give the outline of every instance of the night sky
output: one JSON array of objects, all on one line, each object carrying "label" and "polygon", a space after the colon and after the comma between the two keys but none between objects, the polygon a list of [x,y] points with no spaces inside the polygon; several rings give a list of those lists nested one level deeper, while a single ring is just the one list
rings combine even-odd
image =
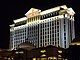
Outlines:
[{"label": "night sky", "polygon": [[76,14],[75,15],[75,26],[76,38],[80,36],[80,18],[79,20],[80,16],[80,1],[78,0],[6,0],[8,1],[3,1],[2,5],[1,3],[0,12],[0,48],[4,48],[4,49],[8,48],[9,44],[9,39],[10,41],[9,37],[10,33],[9,32],[9,25],[13,23],[13,20],[18,19],[25,16],[24,14],[31,8],[37,8],[43,10],[49,9],[60,5],[67,5],[68,7],[72,7]]}]

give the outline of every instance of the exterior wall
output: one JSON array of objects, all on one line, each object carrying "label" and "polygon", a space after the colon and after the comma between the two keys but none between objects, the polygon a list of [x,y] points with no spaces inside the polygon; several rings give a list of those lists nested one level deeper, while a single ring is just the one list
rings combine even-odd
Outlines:
[{"label": "exterior wall", "polygon": [[10,30],[10,43],[9,47],[11,50],[14,49],[14,28],[13,26]]},{"label": "exterior wall", "polygon": [[12,49],[16,49],[20,43],[26,42],[25,41],[27,38],[27,29],[26,25],[21,25],[23,26],[14,27],[14,31],[10,32],[14,34],[12,35],[10,35],[11,40],[10,41],[10,46],[12,46]]},{"label": "exterior wall", "polygon": [[[55,16],[51,18],[52,17],[45,19],[43,19],[40,24],[40,37],[39,41],[40,39],[39,44],[40,48],[42,46],[53,45],[59,47],[59,46],[64,48],[68,48],[69,46],[69,44],[74,37],[75,39],[74,32],[73,33],[74,29],[73,26],[74,28],[74,23],[71,23],[75,21],[69,19],[72,19],[67,15],[69,14],[60,15],[63,17],[61,18],[59,18],[59,14],[56,18]],[[66,15],[66,16],[65,17],[65,15]],[[73,31],[72,32],[72,30],[73,30]]]},{"label": "exterior wall", "polygon": [[[59,6],[61,7],[58,7],[46,10],[41,12],[40,9],[38,12],[38,9],[31,8],[26,14],[26,17],[19,19],[15,21],[14,20],[14,25],[16,26],[10,28],[13,29],[13,33],[14,34],[9,37],[11,37],[10,40],[10,45],[12,45],[12,49],[16,48],[15,49],[19,46],[17,45],[23,42],[28,41],[31,43],[32,43],[37,47],[45,47],[49,45],[53,45],[59,47],[59,46],[63,48],[68,48],[69,46],[69,44],[74,37],[75,39],[74,24],[74,16],[75,12],[72,12],[74,11],[70,8],[68,8],[64,6]],[[26,23],[25,25],[17,26],[16,25],[20,23],[21,24],[23,23],[21,22]],[[25,32],[17,33],[16,35],[16,31],[19,31],[22,30]],[[12,31],[10,31],[10,35],[11,33]],[[17,36],[18,35],[20,36]],[[20,43],[17,43],[18,42]]]},{"label": "exterior wall", "polygon": [[39,25],[37,23],[36,25],[28,26],[28,36],[27,34],[28,37],[27,42],[28,40],[31,44],[32,43],[37,47],[38,47],[38,43],[39,37],[38,39],[39,35]]}]

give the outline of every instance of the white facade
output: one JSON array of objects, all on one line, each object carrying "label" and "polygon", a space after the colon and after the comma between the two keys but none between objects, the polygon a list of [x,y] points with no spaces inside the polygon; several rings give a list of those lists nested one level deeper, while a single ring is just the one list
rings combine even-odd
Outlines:
[{"label": "white facade", "polygon": [[[48,45],[53,45],[59,47],[59,46],[63,48],[68,48],[69,46],[69,44],[73,38],[75,38],[74,23],[74,15],[75,13],[72,8],[67,8],[66,5],[62,5],[64,6],[60,6],[53,8],[43,11],[42,11],[38,9],[32,8],[24,15],[27,16],[16,20],[14,20],[14,24],[9,26],[11,27],[10,30],[10,48],[12,49],[16,49],[18,45],[19,44],[23,42],[28,41],[31,43],[33,43],[36,47],[40,47],[44,46],[44,47]],[[21,30],[24,32],[20,32],[16,33],[16,31],[21,31]]]}]

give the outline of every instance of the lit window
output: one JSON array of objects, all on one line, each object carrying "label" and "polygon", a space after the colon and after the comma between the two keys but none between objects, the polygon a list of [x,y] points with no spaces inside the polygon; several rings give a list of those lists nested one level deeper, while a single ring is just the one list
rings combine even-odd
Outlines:
[{"label": "lit window", "polygon": [[61,53],[63,52],[59,50],[58,52]]},{"label": "lit window", "polygon": [[46,50],[42,50],[39,52],[43,53],[47,51]]},{"label": "lit window", "polygon": [[58,55],[58,57],[63,57],[60,55]]},{"label": "lit window", "polygon": [[40,56],[42,56],[43,57],[47,55],[44,54]]},{"label": "lit window", "polygon": [[55,56],[54,59],[57,59]]}]

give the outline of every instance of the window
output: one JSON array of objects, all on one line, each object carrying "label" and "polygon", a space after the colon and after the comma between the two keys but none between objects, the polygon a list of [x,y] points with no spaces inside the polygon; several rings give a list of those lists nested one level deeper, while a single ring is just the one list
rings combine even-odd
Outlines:
[{"label": "window", "polygon": [[64,37],[64,40],[66,40],[66,37]]},{"label": "window", "polygon": [[50,21],[50,25],[51,27],[51,23]]},{"label": "window", "polygon": [[40,38],[42,39],[42,35]]},{"label": "window", "polygon": [[64,44],[66,44],[66,41],[64,41]]},{"label": "window", "polygon": [[66,23],[64,18],[64,25]]},{"label": "window", "polygon": [[57,25],[59,25],[59,20],[57,20]]},{"label": "window", "polygon": [[44,41],[47,42],[47,39]]},{"label": "window", "polygon": [[52,37],[54,37],[54,34],[52,34]]},{"label": "window", "polygon": [[59,26],[57,26],[57,29],[59,29]]},{"label": "window", "polygon": [[59,37],[59,33],[57,33],[58,38]]},{"label": "window", "polygon": [[47,24],[48,28],[49,26],[49,21]]},{"label": "window", "polygon": [[65,47],[66,49],[66,45],[65,43]]},{"label": "window", "polygon": [[54,27],[51,28],[54,29]]},{"label": "window", "polygon": [[57,29],[57,32],[59,32],[59,29]]},{"label": "window", "polygon": [[43,27],[41,28],[44,28],[44,24],[42,24]]},{"label": "window", "polygon": [[66,33],[64,33],[64,36],[66,36]]},{"label": "window", "polygon": [[54,26],[54,21],[52,21],[52,26]]},{"label": "window", "polygon": [[64,31],[66,31],[66,25],[64,25]]},{"label": "window", "polygon": [[39,45],[42,47],[42,44]]}]

